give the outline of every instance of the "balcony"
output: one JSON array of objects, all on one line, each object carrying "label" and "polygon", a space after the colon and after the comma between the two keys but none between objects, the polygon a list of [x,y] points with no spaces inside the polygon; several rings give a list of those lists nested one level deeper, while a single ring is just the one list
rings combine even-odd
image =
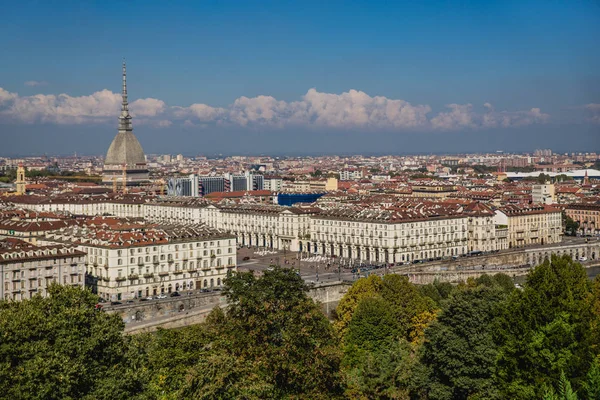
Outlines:
[{"label": "balcony", "polygon": [[122,276],[119,276],[115,278],[115,281],[118,282],[122,282],[126,280],[126,277]]},{"label": "balcony", "polygon": [[165,271],[161,271],[163,272],[159,272],[158,275],[161,277],[168,276],[169,274],[169,272]]},{"label": "balcony", "polygon": [[173,271],[173,274],[177,275],[180,274],[181,274],[185,271],[181,270],[177,270]]},{"label": "balcony", "polygon": [[235,266],[237,265],[227,265],[227,267],[228,269],[233,268],[237,267]]},{"label": "balcony", "polygon": [[143,277],[147,279],[150,278],[154,278],[154,273],[145,273],[144,272]]},{"label": "balcony", "polygon": [[127,277],[129,278],[127,279],[134,280],[139,278],[138,274],[131,274]]},{"label": "balcony", "polygon": [[155,265],[159,265],[160,262],[157,260],[153,260],[152,264],[153,263]]},{"label": "balcony", "polygon": [[110,282],[110,277],[107,276],[105,277],[100,278],[105,282]]},{"label": "balcony", "polygon": [[185,270],[187,273],[194,273],[198,270],[195,268],[189,268]]}]

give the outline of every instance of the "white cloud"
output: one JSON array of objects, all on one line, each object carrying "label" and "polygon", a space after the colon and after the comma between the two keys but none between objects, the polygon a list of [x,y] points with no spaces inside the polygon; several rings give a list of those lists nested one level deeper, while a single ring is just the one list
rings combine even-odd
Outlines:
[{"label": "white cloud", "polygon": [[174,115],[180,118],[189,117],[193,117],[201,121],[212,121],[220,119],[226,115],[226,110],[222,108],[216,108],[203,104],[196,103],[186,107],[177,107],[179,106],[172,107]]},{"label": "white cloud", "polygon": [[284,101],[279,101],[270,96],[259,96],[252,98],[248,98],[243,96],[235,100],[229,111],[229,121],[244,126],[254,123],[261,124],[266,124],[281,125],[288,117],[290,113],[290,105]]},{"label": "white cloud", "polygon": [[450,130],[464,128],[472,128],[476,126],[477,115],[474,113],[472,104],[466,104],[462,105],[458,104],[450,104],[446,106],[451,110],[449,111],[440,113],[435,117],[431,119],[432,128],[443,130]]},{"label": "white cloud", "polygon": [[[591,103],[584,106],[585,109],[587,114],[587,119],[592,122],[600,124],[600,104],[595,103]],[[0,91],[0,100],[1,98],[1,93]]]},{"label": "white cloud", "polygon": [[427,115],[432,109],[426,105],[420,105],[414,106],[403,100],[395,100],[380,96],[372,97],[361,91],[351,90],[339,95],[319,92],[315,89],[310,89],[300,102],[291,103],[293,111],[291,120],[297,123],[306,123],[341,128],[364,127],[391,128],[415,128],[425,126],[427,122]]},{"label": "white cloud", "polygon": [[[449,104],[446,110],[433,115],[430,105],[414,105],[404,100],[369,95],[362,91],[352,90],[339,94],[318,92],[314,87],[297,101],[287,102],[270,96],[240,97],[229,106],[224,108],[198,103],[185,107],[167,105],[164,101],[153,98],[137,99],[129,105],[136,124],[169,128],[176,120],[186,127],[208,126],[212,123],[248,127],[257,126],[280,127],[288,126],[315,127],[328,127],[338,129],[439,130],[478,129],[502,127],[507,128],[547,122],[550,117],[538,108],[533,108],[528,111],[496,111],[491,104],[485,102],[483,112],[478,112],[472,104]],[[86,96],[73,97],[66,94],[22,96],[0,88],[0,118],[27,123],[45,122],[63,124],[70,124],[114,122],[120,111],[121,95],[105,89]],[[586,106],[593,115],[592,119],[597,122],[600,118],[600,105],[591,104]]]},{"label": "white cloud", "polygon": [[2,88],[0,88],[0,106],[4,103],[8,103],[8,102],[12,101],[18,97],[18,94],[9,92],[6,90]]},{"label": "white cloud", "polygon": [[47,82],[43,81],[39,81],[32,80],[24,82],[24,85],[29,87],[42,86],[47,85]]},{"label": "white cloud", "polygon": [[71,123],[76,124],[91,121],[98,121],[103,120],[107,117],[114,117],[118,115],[120,100],[120,96],[107,90],[103,90],[87,96],[73,97],[65,94],[55,95],[46,95],[40,94],[32,96],[20,97],[16,97],[9,108],[3,112],[13,118],[27,123],[40,122],[50,122],[62,124],[67,124]]},{"label": "white cloud", "polygon": [[533,108],[528,111],[496,111],[490,103],[484,103],[485,113],[477,113],[472,104],[450,104],[446,106],[451,111],[441,112],[431,120],[432,127],[436,129],[443,130],[471,129],[478,128],[496,128],[501,127],[508,128],[548,122],[550,118],[549,114],[542,113],[539,108]]},{"label": "white cloud", "polygon": [[161,127],[170,127],[172,124],[172,122],[168,120],[159,120],[158,122],[157,120],[156,126]]},{"label": "white cloud", "polygon": [[[92,122],[103,122],[118,116],[121,105],[121,95],[105,89],[86,96],[73,97],[66,94],[52,95],[39,94],[31,96],[19,96],[14,93],[9,93],[0,87],[0,104],[9,106],[0,110],[1,115],[13,120],[27,123],[44,122],[63,124],[78,124]],[[166,107],[164,101],[149,98],[147,99],[138,99],[131,104],[132,114],[140,116],[153,117],[163,112]]]},{"label": "white cloud", "polygon": [[[131,115],[135,117],[136,116],[153,117],[164,112],[166,105],[164,101],[152,98],[148,98],[144,99],[140,99],[136,100],[130,104],[129,108],[131,111]],[[119,97],[120,100],[120,94]]]}]

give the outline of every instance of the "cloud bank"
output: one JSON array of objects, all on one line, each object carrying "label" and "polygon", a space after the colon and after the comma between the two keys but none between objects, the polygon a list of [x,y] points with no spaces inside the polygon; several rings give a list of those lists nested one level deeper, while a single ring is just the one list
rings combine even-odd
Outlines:
[{"label": "cloud bank", "polygon": [[[196,103],[188,106],[168,106],[164,101],[153,98],[138,99],[129,104],[135,123],[147,124],[161,128],[167,128],[175,124],[187,127],[209,126],[213,124],[225,126],[252,127],[270,127],[279,128],[287,126],[314,127],[324,127],[336,129],[381,129],[403,131],[446,131],[470,129],[509,128],[549,122],[550,116],[537,108],[519,111],[498,111],[487,102],[478,110],[471,104],[448,104],[445,110],[433,114],[430,105],[412,104],[404,100],[370,95],[362,91],[352,90],[339,94],[320,92],[312,88],[297,101],[287,102],[263,95],[250,98],[242,96],[225,108]],[[66,94],[52,95],[39,94],[31,96],[20,96],[0,88],[0,121],[31,124],[38,123],[71,124],[104,123],[118,118],[121,100],[120,94],[105,89],[86,96],[73,97]],[[600,120],[600,105],[586,105],[593,114],[596,121]]]},{"label": "cloud bank", "polygon": [[39,81],[32,80],[24,82],[24,85],[30,87],[40,86],[44,86],[47,85],[47,82],[43,81]]}]

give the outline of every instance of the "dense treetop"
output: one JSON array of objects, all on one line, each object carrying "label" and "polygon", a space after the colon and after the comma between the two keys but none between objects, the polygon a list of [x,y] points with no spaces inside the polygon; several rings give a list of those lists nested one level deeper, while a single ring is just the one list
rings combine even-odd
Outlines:
[{"label": "dense treetop", "polygon": [[37,297],[21,302],[0,302],[0,398],[15,399],[337,399],[600,399],[600,280],[589,281],[582,266],[567,257],[553,257],[531,271],[522,289],[516,289],[508,275],[485,276],[456,285],[438,282],[417,287],[401,275],[372,276],[358,280],[339,303],[333,323],[328,321],[317,304],[307,296],[307,287],[294,271],[277,267],[258,278],[249,273],[233,273],[225,282],[229,307],[214,309],[203,324],[130,336],[123,334],[124,323],[117,316],[94,309],[97,297],[86,290],[55,285],[50,288],[48,298]]}]

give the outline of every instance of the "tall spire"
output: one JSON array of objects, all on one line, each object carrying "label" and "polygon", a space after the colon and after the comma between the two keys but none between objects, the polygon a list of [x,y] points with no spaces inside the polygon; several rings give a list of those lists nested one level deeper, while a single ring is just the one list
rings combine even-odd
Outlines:
[{"label": "tall spire", "polygon": [[132,118],[129,113],[128,108],[127,83],[126,85],[126,65],[123,59],[122,72],[122,105],[121,114],[119,118],[119,131],[133,131],[131,120]]}]

